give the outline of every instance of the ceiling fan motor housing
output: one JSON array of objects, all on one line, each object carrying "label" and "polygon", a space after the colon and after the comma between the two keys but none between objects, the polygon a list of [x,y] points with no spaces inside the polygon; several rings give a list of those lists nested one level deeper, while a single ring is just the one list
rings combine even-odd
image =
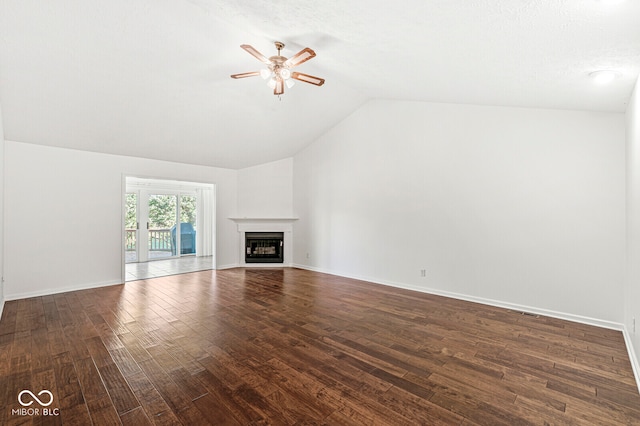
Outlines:
[{"label": "ceiling fan motor housing", "polygon": [[277,79],[281,77],[286,79],[290,74],[289,68],[285,66],[284,63],[288,58],[278,55],[269,58],[270,63],[269,68],[275,75]]}]

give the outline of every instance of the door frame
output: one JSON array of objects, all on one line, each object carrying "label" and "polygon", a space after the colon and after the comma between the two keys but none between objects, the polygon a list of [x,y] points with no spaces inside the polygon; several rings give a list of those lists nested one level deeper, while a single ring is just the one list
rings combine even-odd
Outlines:
[{"label": "door frame", "polygon": [[[127,191],[129,185],[133,186],[143,184],[151,187],[155,184],[159,185],[152,189],[156,193],[176,193],[178,202],[177,213],[177,223],[179,224],[180,220],[180,194],[193,195],[197,188],[201,188],[211,190],[211,205],[208,206],[212,223],[210,236],[211,246],[209,251],[213,257],[213,267],[215,270],[216,264],[216,210],[217,197],[216,184],[212,182],[202,182],[164,177],[151,177],[147,176],[124,174],[123,172],[122,177],[121,200],[122,205],[121,212],[121,242],[120,246],[121,270],[121,276],[122,282],[126,282],[126,253],[125,249],[126,237],[125,220],[126,222],[126,193],[134,191]],[[179,225],[176,230],[176,241],[177,247],[180,247],[180,240]],[[140,215],[141,199],[142,197],[137,196],[137,215]],[[163,259],[180,258],[180,254],[177,250],[177,255],[165,258]],[[137,261],[140,263],[139,248],[135,247],[138,251]],[[139,227],[144,226],[139,223]],[[132,185],[131,182],[137,182]],[[139,245],[138,241],[135,242]]]}]

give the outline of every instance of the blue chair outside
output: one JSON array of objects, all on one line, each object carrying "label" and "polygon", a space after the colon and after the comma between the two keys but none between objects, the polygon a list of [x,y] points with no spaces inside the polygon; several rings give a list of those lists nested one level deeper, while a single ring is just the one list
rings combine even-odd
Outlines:
[{"label": "blue chair outside", "polygon": [[[181,223],[180,226],[181,247],[180,254],[194,254],[196,251],[196,232],[193,228],[193,225],[190,223]],[[176,247],[176,224],[171,228],[172,248],[172,255],[176,255],[177,250]]]}]

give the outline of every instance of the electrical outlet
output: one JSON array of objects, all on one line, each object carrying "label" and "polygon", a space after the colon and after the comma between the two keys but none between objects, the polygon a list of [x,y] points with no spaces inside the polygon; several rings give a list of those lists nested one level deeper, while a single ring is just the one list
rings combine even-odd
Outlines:
[{"label": "electrical outlet", "polygon": [[306,253],[306,258],[309,259],[310,257],[310,253]]},{"label": "electrical outlet", "polygon": [[425,276],[426,278],[426,269],[421,269],[420,272],[420,276],[424,278]]},{"label": "electrical outlet", "polygon": [[636,330],[636,322],[635,317],[633,317],[632,322],[632,333],[635,334]]}]

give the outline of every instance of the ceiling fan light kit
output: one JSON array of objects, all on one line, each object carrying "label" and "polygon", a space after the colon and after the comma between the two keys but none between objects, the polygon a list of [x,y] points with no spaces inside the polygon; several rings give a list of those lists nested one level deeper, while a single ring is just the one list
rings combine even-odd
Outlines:
[{"label": "ceiling fan light kit", "polygon": [[280,54],[285,45],[281,42],[275,42],[275,46],[278,52],[278,54],[267,58],[250,45],[244,44],[241,47],[268,67],[259,71],[249,72],[230,75],[235,79],[244,78],[258,75],[267,80],[267,85],[274,90],[274,95],[283,95],[285,86],[290,89],[294,85],[296,80],[311,84],[318,86],[322,86],[326,80],[310,75],[291,71],[291,69],[311,59],[316,56],[315,52],[311,49],[306,47],[289,59]]}]

